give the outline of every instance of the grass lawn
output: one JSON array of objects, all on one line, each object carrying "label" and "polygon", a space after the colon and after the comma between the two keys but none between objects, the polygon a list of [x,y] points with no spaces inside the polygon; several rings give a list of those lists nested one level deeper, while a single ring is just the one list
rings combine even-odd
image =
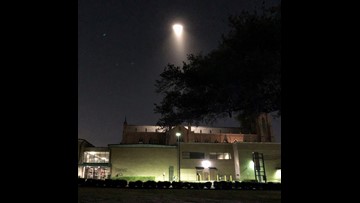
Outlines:
[{"label": "grass lawn", "polygon": [[234,202],[243,203],[281,203],[281,191],[256,191],[234,190],[204,190],[182,189],[136,189],[104,188],[78,187],[78,203],[99,203],[132,202],[141,203],[176,202],[201,203],[199,202],[208,203],[236,203]]}]

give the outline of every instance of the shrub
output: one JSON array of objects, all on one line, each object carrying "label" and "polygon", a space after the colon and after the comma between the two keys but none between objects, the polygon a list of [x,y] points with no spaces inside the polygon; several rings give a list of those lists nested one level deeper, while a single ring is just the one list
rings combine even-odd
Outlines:
[{"label": "shrub", "polygon": [[129,184],[129,188],[142,188],[143,186],[143,182],[141,181],[137,181],[133,182],[135,181],[130,181]]},{"label": "shrub", "polygon": [[172,187],[176,189],[179,189],[183,188],[184,185],[183,182],[177,182],[173,181],[172,183]]},{"label": "shrub", "polygon": [[120,177],[112,177],[113,180],[125,180],[129,182],[132,181],[144,181],[142,182],[149,181],[155,181],[155,176],[122,176]]},{"label": "shrub", "polygon": [[146,188],[156,188],[157,183],[154,181],[146,181],[145,183],[144,181],[143,187]]},{"label": "shrub", "polygon": [[207,189],[211,189],[212,183],[210,182],[205,182],[204,185]]}]

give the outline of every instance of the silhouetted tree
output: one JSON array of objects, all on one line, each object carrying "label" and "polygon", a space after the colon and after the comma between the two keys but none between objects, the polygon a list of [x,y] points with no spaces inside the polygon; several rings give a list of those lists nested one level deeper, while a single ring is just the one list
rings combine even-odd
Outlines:
[{"label": "silhouetted tree", "polygon": [[232,117],[234,113],[246,131],[254,131],[252,124],[253,119],[263,112],[281,111],[280,93],[281,89],[281,74],[280,70],[281,64],[281,25],[280,21],[281,15],[279,6],[265,11],[261,14],[245,12],[238,16],[229,16],[231,30],[227,35],[223,35],[219,47],[207,54],[188,54],[188,62],[183,62],[182,68],[169,63],[160,75],[160,79],[156,80],[156,92],[163,95],[162,101],[155,105],[154,112],[162,115],[157,124],[163,126],[171,126],[184,123],[200,124],[200,122],[211,123],[226,116]]}]

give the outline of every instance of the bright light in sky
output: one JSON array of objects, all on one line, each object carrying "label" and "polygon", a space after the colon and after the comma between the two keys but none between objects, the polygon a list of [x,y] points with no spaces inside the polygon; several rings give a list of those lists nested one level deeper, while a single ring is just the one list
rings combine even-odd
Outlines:
[{"label": "bright light in sky", "polygon": [[178,24],[174,24],[173,27],[173,29],[177,37],[180,37],[182,35],[183,27],[182,25]]}]

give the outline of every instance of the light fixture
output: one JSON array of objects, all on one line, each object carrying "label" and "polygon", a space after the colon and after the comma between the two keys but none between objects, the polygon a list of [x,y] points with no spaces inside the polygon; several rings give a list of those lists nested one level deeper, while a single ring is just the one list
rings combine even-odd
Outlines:
[{"label": "light fixture", "polygon": [[202,166],[205,168],[209,168],[211,166],[211,162],[207,160],[203,160],[202,162]]},{"label": "light fixture", "polygon": [[277,168],[275,174],[275,178],[280,179],[281,179],[281,168]]},{"label": "light fixture", "polygon": [[181,134],[180,132],[176,132],[175,135],[177,136],[178,150],[178,179],[179,183],[181,179],[180,178],[180,174],[181,176],[180,171],[180,142],[179,137],[180,139]]},{"label": "light fixture", "polygon": [[254,170],[254,162],[251,160],[249,163],[248,167],[253,170]]}]

